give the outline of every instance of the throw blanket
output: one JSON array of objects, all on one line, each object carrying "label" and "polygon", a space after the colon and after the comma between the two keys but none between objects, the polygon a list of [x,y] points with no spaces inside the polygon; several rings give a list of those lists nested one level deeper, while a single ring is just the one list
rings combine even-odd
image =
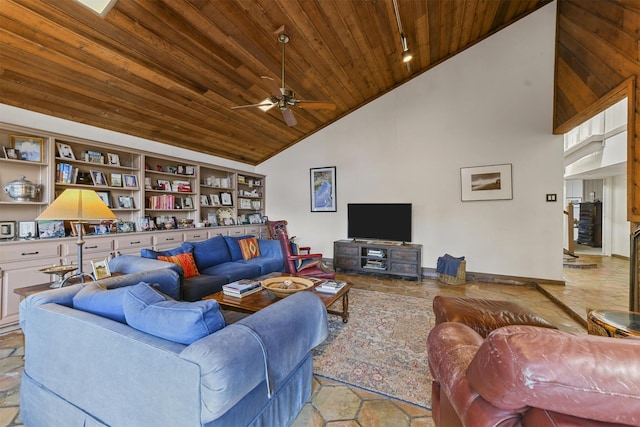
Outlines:
[{"label": "throw blanket", "polygon": [[437,263],[436,269],[437,273],[445,274],[451,276],[456,276],[460,264],[465,258],[464,256],[456,258],[446,253],[444,256],[438,258]]}]

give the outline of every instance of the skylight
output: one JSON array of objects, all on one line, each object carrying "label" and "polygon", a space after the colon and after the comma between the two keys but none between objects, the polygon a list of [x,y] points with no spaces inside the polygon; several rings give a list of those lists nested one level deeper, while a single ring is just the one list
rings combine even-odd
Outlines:
[{"label": "skylight", "polygon": [[109,11],[115,4],[118,0],[74,0],[77,2],[88,8],[100,16],[104,18]]}]

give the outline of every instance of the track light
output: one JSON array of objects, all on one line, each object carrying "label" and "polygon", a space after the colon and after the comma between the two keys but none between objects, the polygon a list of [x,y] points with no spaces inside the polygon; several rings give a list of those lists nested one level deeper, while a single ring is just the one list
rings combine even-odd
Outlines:
[{"label": "track light", "polygon": [[401,39],[403,51],[402,52],[402,62],[407,63],[411,61],[413,57],[413,55],[408,47],[407,40],[404,34],[401,34]]}]

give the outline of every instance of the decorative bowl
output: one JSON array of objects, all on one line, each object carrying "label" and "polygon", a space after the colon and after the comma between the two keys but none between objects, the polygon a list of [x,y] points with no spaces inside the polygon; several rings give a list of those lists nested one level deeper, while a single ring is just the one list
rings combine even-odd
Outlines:
[{"label": "decorative bowl", "polygon": [[263,280],[262,283],[263,287],[271,292],[278,297],[283,298],[297,292],[307,290],[313,288],[314,284],[311,280],[299,277],[287,276],[277,277]]}]

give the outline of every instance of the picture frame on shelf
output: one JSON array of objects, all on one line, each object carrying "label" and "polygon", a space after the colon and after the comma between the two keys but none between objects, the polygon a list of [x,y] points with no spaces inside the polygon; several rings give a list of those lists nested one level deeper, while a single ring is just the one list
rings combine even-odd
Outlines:
[{"label": "picture frame on shelf", "polygon": [[220,198],[218,194],[211,194],[210,197],[212,206],[221,206]]},{"label": "picture frame on shelf", "polygon": [[214,227],[214,226],[218,226],[218,223],[217,218],[215,213],[210,213],[207,215],[207,219],[210,227],[211,226]]},{"label": "picture frame on shelf", "polygon": [[70,235],[75,237],[76,235],[77,237],[77,224],[81,223],[82,230],[83,235],[84,235],[88,234],[87,225],[86,223],[82,223],[78,222],[79,221],[70,221]]},{"label": "picture frame on shelf", "polygon": [[111,197],[110,191],[96,191],[97,194],[107,207],[112,208]]},{"label": "picture frame on shelf", "polygon": [[186,166],[184,165],[177,165],[177,171],[173,173],[181,174],[185,174],[185,170]]},{"label": "picture frame on shelf", "polygon": [[13,160],[21,160],[20,152],[14,148],[13,147],[9,147],[3,146],[3,151],[5,158]]},{"label": "picture frame on shelf", "polygon": [[182,200],[182,208],[185,209],[192,209],[194,208],[192,198],[190,197],[184,197]]},{"label": "picture frame on shelf", "polygon": [[107,180],[105,174],[101,171],[90,170],[90,172],[92,180],[94,186],[106,186],[108,185]]},{"label": "picture frame on shelf", "polygon": [[118,196],[117,199],[118,203],[118,207],[121,209],[133,209],[135,208],[134,199],[132,196]]},{"label": "picture frame on shelf", "polygon": [[22,239],[33,239],[38,237],[37,230],[37,226],[35,221],[20,221],[18,224],[18,237]]},{"label": "picture frame on shelf", "polygon": [[175,174],[177,173],[178,168],[174,166],[166,166],[164,169],[164,171],[168,173]]},{"label": "picture frame on shelf", "polygon": [[195,175],[196,167],[191,165],[187,165],[186,167],[185,165],[185,174],[188,175]]},{"label": "picture frame on shelf", "polygon": [[44,138],[18,135],[11,135],[10,139],[11,143],[11,147],[20,152],[20,159],[26,161],[42,163],[43,162],[44,148]]},{"label": "picture frame on shelf", "polygon": [[230,192],[220,192],[220,201],[222,206],[233,206],[233,202],[232,193]]},{"label": "picture frame on shelf", "polygon": [[161,179],[158,179],[157,181],[158,189],[166,191],[171,191],[171,186],[170,181]]},{"label": "picture frame on shelf", "polygon": [[124,187],[129,188],[138,188],[138,185],[137,176],[132,174],[125,174],[123,175],[124,179]]},{"label": "picture frame on shelf", "polygon": [[460,168],[461,198],[462,201],[513,200],[512,181],[512,164],[497,164],[484,166],[466,167]]},{"label": "picture frame on shelf", "polygon": [[149,216],[145,216],[143,217],[139,217],[137,221],[137,231],[148,231],[152,229],[151,227],[152,221],[151,221]]},{"label": "picture frame on shelf", "polygon": [[93,225],[93,230],[94,228],[93,234],[98,235],[103,235],[110,234],[110,226],[106,224],[100,224],[96,225]]},{"label": "picture frame on shelf", "polygon": [[60,238],[65,237],[65,229],[63,220],[41,220],[37,222],[38,230],[38,234],[40,239],[53,238]]},{"label": "picture frame on shelf", "polygon": [[135,232],[135,222],[131,221],[119,221],[117,222],[116,223],[116,233],[128,233]]},{"label": "picture frame on shelf", "polygon": [[75,155],[70,145],[65,143],[59,142],[56,143],[58,153],[58,157],[60,158],[72,160],[76,160]]},{"label": "picture frame on shelf", "polygon": [[3,221],[1,222],[0,223],[0,239],[13,239],[16,235],[16,222],[14,221]]},{"label": "picture frame on shelf", "polygon": [[119,155],[116,153],[107,153],[107,161],[109,165],[114,166],[120,166],[120,162]]},{"label": "picture frame on shelf", "polygon": [[100,164],[104,164],[104,157],[102,153],[97,151],[89,150],[88,150],[84,152],[84,161],[88,162],[89,163]]},{"label": "picture frame on shelf", "polygon": [[110,180],[109,182],[111,187],[122,187],[123,185],[122,174],[120,173],[110,173]]},{"label": "picture frame on shelf", "polygon": [[95,280],[98,280],[112,276],[111,275],[107,259],[102,260],[96,261],[92,260],[91,262],[93,274]]},{"label": "picture frame on shelf", "polygon": [[204,195],[200,195],[200,205],[203,206],[208,206],[210,205],[208,196]]},{"label": "picture frame on shelf", "polygon": [[330,167],[310,168],[310,188],[311,212],[337,212],[336,189],[336,166]]}]

